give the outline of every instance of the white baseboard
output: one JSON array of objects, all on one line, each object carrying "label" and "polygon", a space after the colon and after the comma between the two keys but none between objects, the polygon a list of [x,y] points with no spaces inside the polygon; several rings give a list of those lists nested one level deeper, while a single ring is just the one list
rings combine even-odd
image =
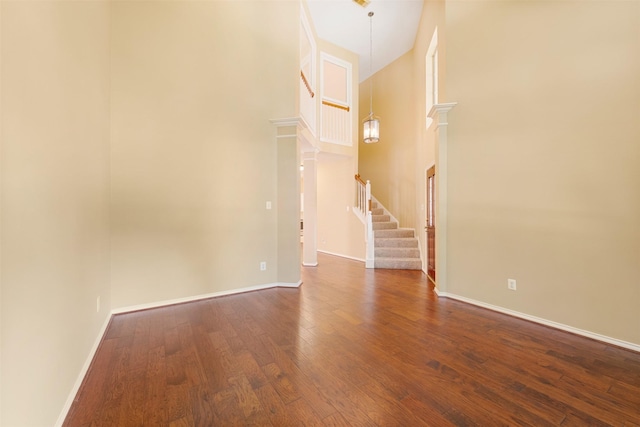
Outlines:
[{"label": "white baseboard", "polygon": [[105,321],[100,330],[85,362],[80,372],[63,408],[55,424],[56,427],[61,427],[63,424],[78,392],[90,367],[94,357],[102,341],[104,335],[111,320],[112,314],[111,314],[106,317]]},{"label": "white baseboard", "polygon": [[301,281],[303,280],[299,280],[297,283],[293,283],[279,282],[275,283],[275,287],[295,288],[297,288],[301,286],[303,282]]},{"label": "white baseboard", "polygon": [[509,315],[568,332],[631,350],[633,351],[640,352],[640,345],[584,330],[542,318],[523,313],[486,303],[450,293],[440,292],[435,287],[435,291],[438,297],[443,297],[457,300],[494,311]]},{"label": "white baseboard", "polygon": [[365,259],[354,257],[349,256],[342,254],[335,253],[327,251],[322,250],[318,250],[318,252],[334,256],[336,256],[361,262],[365,263]]},{"label": "white baseboard", "polygon": [[212,298],[236,294],[279,287],[287,287],[291,288],[298,287],[302,284],[302,280],[295,283],[278,282],[235,289],[230,290],[192,296],[137,305],[118,308],[112,310],[112,314],[119,314],[150,309],[155,308],[207,299]]}]

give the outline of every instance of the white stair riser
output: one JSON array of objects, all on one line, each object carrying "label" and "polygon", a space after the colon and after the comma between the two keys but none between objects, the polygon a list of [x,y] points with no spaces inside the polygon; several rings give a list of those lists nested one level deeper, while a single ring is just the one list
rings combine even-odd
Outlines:
[{"label": "white stair riser", "polygon": [[389,269],[399,269],[418,270],[422,270],[422,265],[420,260],[396,258],[375,258],[374,268]]}]

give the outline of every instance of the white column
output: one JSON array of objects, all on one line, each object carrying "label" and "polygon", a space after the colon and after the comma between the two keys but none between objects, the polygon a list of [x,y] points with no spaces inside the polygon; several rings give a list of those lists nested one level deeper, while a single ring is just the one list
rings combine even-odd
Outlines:
[{"label": "white column", "polygon": [[302,264],[305,266],[318,266],[317,257],[317,154],[314,150],[302,153],[304,194],[303,201],[303,260]]},{"label": "white column", "polygon": [[437,121],[435,150],[436,160],[436,210],[435,214],[436,230],[436,291],[440,294],[446,294],[447,290],[447,261],[446,257],[447,249],[447,194],[448,182],[447,178],[448,154],[448,114],[457,103],[445,103],[434,105],[427,116]]},{"label": "white column", "polygon": [[278,286],[293,287],[300,286],[300,252],[299,229],[300,201],[300,180],[299,176],[300,152],[297,128],[299,124],[299,118],[270,120],[276,126],[277,154],[277,199],[275,207],[277,218],[277,282]]}]

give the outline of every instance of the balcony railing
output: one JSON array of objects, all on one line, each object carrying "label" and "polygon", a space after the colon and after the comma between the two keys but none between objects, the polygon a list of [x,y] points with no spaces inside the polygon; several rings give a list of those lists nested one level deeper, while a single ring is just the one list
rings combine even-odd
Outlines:
[{"label": "balcony railing", "polygon": [[351,120],[350,106],[339,103],[323,98],[321,108],[321,141],[346,145],[351,145],[351,141],[350,137],[351,129],[350,118]]}]

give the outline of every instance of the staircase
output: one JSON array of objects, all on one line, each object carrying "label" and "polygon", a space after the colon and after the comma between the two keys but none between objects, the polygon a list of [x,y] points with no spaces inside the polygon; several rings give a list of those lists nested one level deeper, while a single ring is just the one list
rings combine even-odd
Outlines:
[{"label": "staircase", "polygon": [[419,244],[413,229],[398,228],[398,222],[393,219],[389,213],[374,200],[371,207],[373,226],[375,259],[374,264],[374,268],[385,269],[397,269],[422,270],[422,262],[420,256]]}]

